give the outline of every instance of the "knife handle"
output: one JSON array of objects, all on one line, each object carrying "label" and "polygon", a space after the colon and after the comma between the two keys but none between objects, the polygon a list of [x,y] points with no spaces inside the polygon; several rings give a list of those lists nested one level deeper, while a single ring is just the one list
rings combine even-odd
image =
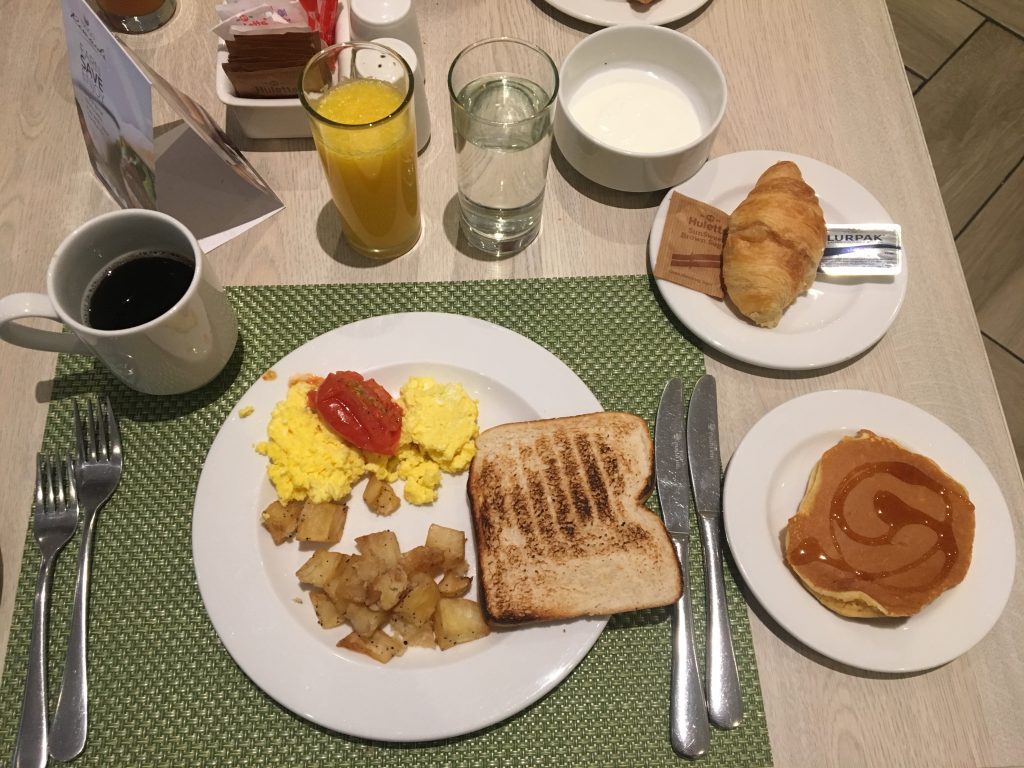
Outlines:
[{"label": "knife handle", "polygon": [[742,699],[733,647],[725,594],[719,519],[698,514],[704,553],[704,563],[707,603],[707,636],[706,651],[707,705],[710,721],[720,728],[731,729],[739,725],[743,711]]},{"label": "knife handle", "polygon": [[672,612],[673,659],[672,663],[670,721],[671,741],[674,751],[681,756],[692,759],[703,755],[709,747],[710,731],[706,706],[697,663],[696,651],[693,642],[692,613],[690,597],[690,581],[686,567],[687,559],[687,548],[685,542],[674,541],[675,551],[684,571],[684,589],[682,597],[676,603]]}]

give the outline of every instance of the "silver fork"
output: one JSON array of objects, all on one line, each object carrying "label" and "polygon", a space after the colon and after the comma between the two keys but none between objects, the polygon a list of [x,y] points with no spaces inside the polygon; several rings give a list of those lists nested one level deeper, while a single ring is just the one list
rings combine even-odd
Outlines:
[{"label": "silver fork", "polygon": [[73,536],[78,523],[79,505],[77,500],[74,463],[69,455],[66,460],[63,476],[58,465],[39,454],[37,465],[33,528],[35,537],[41,552],[41,559],[35,592],[27,674],[19,728],[11,765],[17,768],[45,766],[47,761],[47,627],[52,570],[58,553]]},{"label": "silver fork", "polygon": [[77,451],[75,465],[79,503],[83,511],[83,528],[78,560],[78,571],[67,653],[60,692],[50,733],[49,752],[52,757],[63,762],[70,761],[83,751],[87,739],[88,721],[87,645],[87,613],[94,525],[99,510],[115,491],[122,473],[122,449],[120,432],[109,398],[105,398],[104,405],[96,409],[90,400],[87,407],[87,419],[84,425],[77,403],[73,404]]}]

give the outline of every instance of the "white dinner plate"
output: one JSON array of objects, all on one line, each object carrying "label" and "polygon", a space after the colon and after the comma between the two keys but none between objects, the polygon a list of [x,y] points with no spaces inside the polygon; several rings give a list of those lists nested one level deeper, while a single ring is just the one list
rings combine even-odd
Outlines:
[{"label": "white dinner plate", "polygon": [[677,21],[695,12],[711,0],[655,0],[647,5],[626,0],[547,0],[549,5],[572,17],[591,24],[604,27],[631,24],[641,24],[662,25]]},{"label": "white dinner plate", "polygon": [[[606,625],[606,619],[590,619],[496,631],[483,639],[444,651],[412,648],[386,665],[334,647],[349,629],[322,630],[293,573],[311,554],[292,541],[277,547],[259,523],[260,512],[277,496],[266,476],[266,459],[252,448],[264,438],[272,406],[286,395],[289,376],[352,369],[377,380],[393,395],[410,376],[431,376],[439,381],[460,383],[479,404],[480,429],[507,422],[602,411],[599,401],[570,369],[545,349],[508,329],[474,318],[446,314],[412,313],[371,318],[333,330],[299,347],[274,365],[275,381],[258,380],[241,399],[214,439],[198,484],[193,521],[193,554],[199,588],[209,617],[229,654],[256,684],[287,709],[326,728],[365,739],[392,741],[436,740],[472,732],[515,714],[559,684],[584,657]],[[373,516],[362,500],[362,482],[352,491],[345,530],[336,551],[354,552],[356,536],[384,529],[395,530],[403,550],[422,544],[432,522],[465,530],[472,543],[465,474],[443,477],[439,500],[428,508],[404,504],[391,518]],[[470,544],[466,553],[475,574],[475,554]],[[243,405],[255,408],[248,418],[238,416]]]},{"label": "white dinner plate", "polygon": [[[664,280],[657,280],[658,289],[672,313],[707,345],[733,358],[767,368],[797,370],[815,369],[846,361],[875,344],[891,326],[901,306],[907,287],[907,261],[904,257],[902,273],[891,278],[824,278],[820,275],[811,288],[787,309],[777,327],[770,329],[758,327],[739,315],[728,303]],[[760,174],[777,161],[790,160],[798,165],[806,182],[816,191],[828,224],[889,223],[893,221],[878,201],[857,182],[836,169],[814,159],[777,151],[746,151],[711,159],[697,174],[668,193],[657,211],[648,245],[651,269],[657,258],[671,194],[676,191],[731,213],[751,190]]]},{"label": "white dinner plate", "polygon": [[[723,495],[724,525],[734,560],[751,592],[778,623],[806,645],[824,655],[850,666],[879,672],[902,673],[934,668],[963,654],[984,637],[998,619],[1008,599],[1015,571],[1014,537],[1008,507],[993,476],[974,450],[955,432],[929,413],[898,399],[867,391],[835,390],[809,394],[784,403],[765,415],[742,440],[727,467]],[[963,581],[907,619],[849,619],[837,615],[819,603],[788,568],[783,559],[781,534],[800,504],[812,468],[826,449],[862,429],[869,429],[935,461],[946,472],[965,486],[976,509],[976,529],[971,564]]]}]

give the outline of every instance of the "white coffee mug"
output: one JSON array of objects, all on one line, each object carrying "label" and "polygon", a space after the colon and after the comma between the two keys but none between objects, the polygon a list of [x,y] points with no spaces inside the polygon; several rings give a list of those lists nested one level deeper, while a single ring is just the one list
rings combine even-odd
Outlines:
[{"label": "white coffee mug", "polygon": [[[234,349],[238,334],[235,314],[193,234],[182,224],[164,213],[142,209],[127,209],[99,216],[77,228],[59,245],[47,271],[46,294],[28,293],[13,294],[0,299],[0,339],[24,347],[42,350],[95,355],[127,386],[147,394],[163,395],[185,393],[207,384],[223,369]],[[195,266],[185,294],[169,309],[151,321],[119,330],[101,330],[88,326],[85,317],[86,294],[113,262],[137,251],[166,251]],[[62,323],[72,333],[62,333],[32,328],[17,322],[28,317],[48,318]]]}]

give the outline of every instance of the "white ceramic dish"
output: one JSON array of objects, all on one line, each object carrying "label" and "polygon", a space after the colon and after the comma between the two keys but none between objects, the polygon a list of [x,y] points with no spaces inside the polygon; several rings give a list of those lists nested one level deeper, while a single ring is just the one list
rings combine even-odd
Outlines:
[{"label": "white ceramic dish", "polygon": [[216,91],[219,99],[236,118],[240,128],[248,137],[255,139],[290,138],[309,138],[311,134],[309,120],[298,98],[255,99],[236,96],[233,88],[221,65],[227,61],[228,55],[226,49],[219,48],[217,54],[216,79]]},{"label": "white ceramic dish", "polygon": [[[843,362],[868,349],[882,337],[894,321],[905,296],[908,276],[908,259],[904,258],[902,273],[893,277],[870,279],[819,279],[787,309],[778,326],[772,330],[755,326],[722,301],[663,280],[657,280],[658,289],[672,313],[707,345],[737,360],[768,368],[798,370],[819,368]],[[763,171],[779,160],[791,160],[799,165],[806,182],[817,192],[824,214],[829,224],[892,223],[888,213],[864,187],[837,169],[813,159],[784,152],[748,151],[713,158],[692,178],[669,192],[657,211],[648,244],[648,255],[652,269],[657,257],[671,194],[676,191],[731,213],[747,194]]]},{"label": "white ceramic dish", "polygon": [[[560,683],[588,652],[607,622],[600,618],[496,631],[487,638],[445,651],[414,648],[385,666],[334,646],[347,629],[325,631],[318,626],[309,605],[293,574],[310,554],[291,542],[276,548],[258,522],[260,511],[276,497],[266,475],[266,460],[252,449],[263,438],[272,406],[284,396],[290,375],[351,369],[373,377],[394,394],[411,375],[432,375],[439,380],[460,382],[479,403],[481,430],[503,422],[601,411],[600,403],[570,369],[539,345],[507,329],[477,319],[447,314],[415,313],[372,318],[333,330],[303,345],[274,365],[276,381],[257,381],[237,405],[254,407],[254,414],[242,420],[236,407],[212,443],[197,489],[193,525],[193,554],[199,588],[208,614],[225,647],[245,673],[270,696],[291,711],[326,728],[361,738],[391,741],[420,741],[447,738],[475,731],[517,713]],[[404,505],[386,521],[370,513],[361,498],[362,484],[353,491],[345,531],[336,551],[355,552],[354,537],[385,528],[394,529],[404,550],[422,543],[432,521],[472,532],[464,475],[444,477],[438,502],[425,509]],[[475,572],[473,547],[466,550]]]},{"label": "white ceramic dish", "polygon": [[[692,176],[706,161],[726,107],[727,86],[720,66],[702,46],[679,32],[657,26],[633,25],[609,27],[586,37],[567,55],[560,70],[560,86],[553,131],[560,150],[568,162],[587,178],[609,188],[631,192],[648,192],[671,187]],[[682,137],[674,144],[673,130],[665,130],[661,136],[641,137],[666,118],[665,104],[672,102],[688,120],[671,127]],[[593,84],[600,80],[608,81],[602,92],[594,92]],[[585,110],[582,104],[584,100],[597,109]]]},{"label": "white ceramic dish", "polygon": [[[292,98],[262,99],[240,97],[236,95],[232,85],[221,65],[229,59],[226,48],[221,41],[217,49],[215,83],[215,89],[219,99],[236,119],[243,133],[252,139],[299,138],[311,138],[311,131],[308,118],[298,97]],[[346,3],[341,2],[338,6],[338,19],[335,30],[335,41],[347,41],[351,36],[349,12]]]},{"label": "white ceramic dish", "polygon": [[[948,426],[919,408],[892,397],[865,391],[838,390],[818,392],[788,401],[765,415],[745,436],[727,466],[723,495],[724,525],[733,557],[750,591],[779,624],[807,646],[832,659],[857,668],[881,672],[904,673],[937,667],[966,652],[986,635],[1002,613],[1011,590],[1015,568],[1014,534],[1007,505],[993,476],[972,448]],[[785,566],[780,535],[802,499],[811,470],[824,451],[865,427],[935,461],[966,487],[978,511],[972,561],[964,581],[906,620],[860,620],[841,617],[821,605]]]},{"label": "white ceramic dish", "polygon": [[656,0],[648,5],[624,0],[548,0],[549,5],[576,19],[599,26],[610,26],[626,24],[641,24],[660,25],[672,23],[694,13],[707,4],[709,0]]}]

